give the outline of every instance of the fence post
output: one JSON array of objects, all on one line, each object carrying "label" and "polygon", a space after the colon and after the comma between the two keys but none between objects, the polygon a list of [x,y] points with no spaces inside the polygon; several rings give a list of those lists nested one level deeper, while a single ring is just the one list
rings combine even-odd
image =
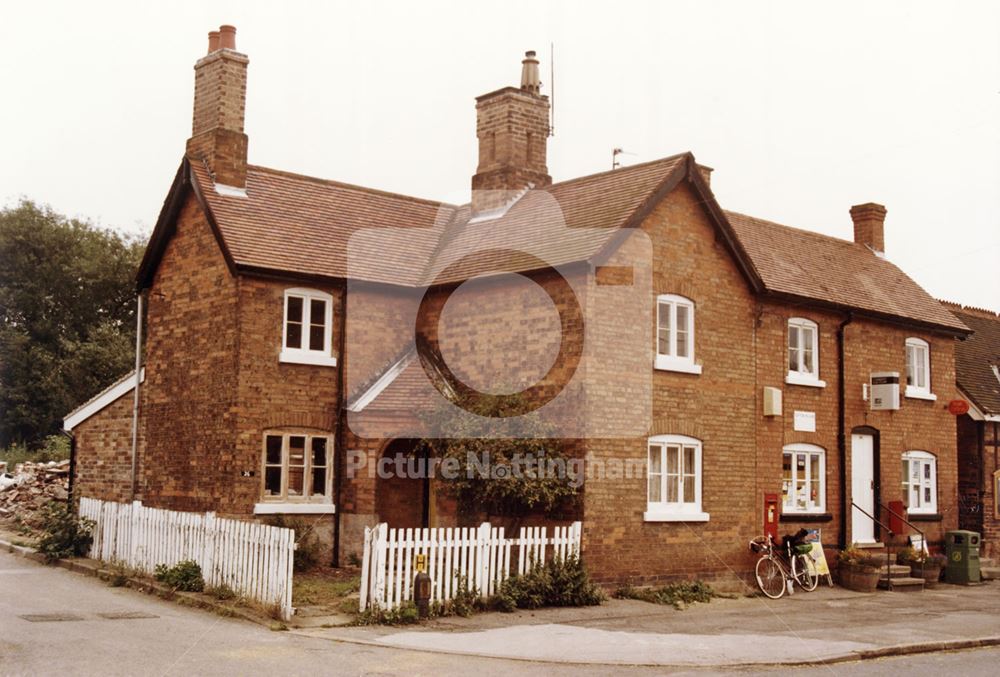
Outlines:
[{"label": "fence post", "polygon": [[579,558],[581,554],[582,528],[582,521],[576,521],[572,523],[570,531],[570,539],[571,543],[570,547],[572,556]]},{"label": "fence post", "polygon": [[220,584],[219,578],[215,569],[215,546],[216,514],[213,510],[205,513],[203,524],[202,553],[202,558],[206,580],[214,587]]},{"label": "fence post", "polygon": [[376,528],[376,541],[374,551],[374,577],[375,585],[373,598],[375,602],[380,606],[385,607],[386,554],[388,526],[384,522],[378,524]]},{"label": "fence post", "polygon": [[489,543],[491,531],[491,523],[485,522],[479,526],[477,537],[476,586],[479,591],[481,596],[485,598],[488,592],[487,590],[489,571]]},{"label": "fence post", "polygon": [[359,591],[359,610],[363,612],[367,607],[369,595],[369,591],[371,587],[370,572],[370,565],[372,545],[372,539],[373,529],[365,526],[364,534],[363,554],[361,576],[361,583]]}]

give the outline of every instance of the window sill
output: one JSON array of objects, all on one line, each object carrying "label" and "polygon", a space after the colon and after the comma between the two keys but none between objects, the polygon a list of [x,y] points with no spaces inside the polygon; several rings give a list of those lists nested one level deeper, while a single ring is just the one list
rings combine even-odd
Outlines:
[{"label": "window sill", "polygon": [[831,513],[782,513],[779,518],[780,522],[814,523],[827,522],[832,521],[833,517]]},{"label": "window sill", "polygon": [[272,503],[264,502],[255,504],[254,509],[254,514],[333,514],[337,511],[334,504],[326,503]]},{"label": "window sill", "polygon": [[930,401],[937,401],[937,395],[929,392],[917,389],[913,389],[909,386],[907,386],[905,392],[905,398],[918,399]]},{"label": "window sill", "polygon": [[943,520],[943,515],[936,513],[911,513],[907,512],[907,519],[916,522],[938,522]]},{"label": "window sill", "polygon": [[786,384],[804,386],[818,388],[826,388],[826,382],[814,377],[801,374],[797,372],[788,372],[785,381]]},{"label": "window sill", "polygon": [[286,350],[282,350],[279,356],[279,362],[284,363],[334,367],[338,364],[336,357],[319,353],[314,354],[306,352]]},{"label": "window sill", "polygon": [[648,509],[643,516],[643,520],[647,522],[708,522],[710,517],[709,513],[701,512],[670,512],[659,510],[650,511]]},{"label": "window sill", "polygon": [[665,356],[659,355],[655,358],[654,368],[658,370],[692,374],[699,375],[702,373],[702,366],[686,360],[680,360]]}]

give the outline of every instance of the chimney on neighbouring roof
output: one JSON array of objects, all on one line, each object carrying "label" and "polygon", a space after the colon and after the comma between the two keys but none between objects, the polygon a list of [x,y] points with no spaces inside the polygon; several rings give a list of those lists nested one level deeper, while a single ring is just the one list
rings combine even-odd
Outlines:
[{"label": "chimney on neighbouring roof", "polygon": [[208,53],[195,64],[195,88],[192,135],[187,144],[187,156],[193,161],[204,161],[212,172],[216,183],[245,189],[247,166],[247,137],[244,132],[244,121],[248,57],[235,51],[235,27],[225,25],[209,33]]},{"label": "chimney on neighbouring roof", "polygon": [[529,185],[538,188],[552,184],[546,165],[547,140],[549,133],[549,99],[539,93],[538,61],[533,51],[528,51],[522,62],[521,88],[508,87],[477,97],[477,135],[479,143],[479,159],[477,172],[472,179],[472,207],[474,212],[486,211],[500,207]]},{"label": "chimney on neighbouring roof", "polygon": [[854,227],[854,242],[865,245],[880,254],[885,252],[884,241],[884,222],[887,211],[883,205],[872,203],[865,203],[851,207],[850,212]]}]

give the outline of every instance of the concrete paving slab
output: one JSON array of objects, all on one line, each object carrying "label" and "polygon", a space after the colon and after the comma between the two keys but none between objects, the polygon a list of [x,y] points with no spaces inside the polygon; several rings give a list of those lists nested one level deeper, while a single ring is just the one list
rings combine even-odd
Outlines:
[{"label": "concrete paving slab", "polygon": [[811,662],[834,658],[852,652],[877,648],[874,644],[865,643],[752,634],[695,634],[612,631],[567,625],[545,624],[515,626],[468,633],[430,632],[401,632],[380,637],[380,644],[402,648],[445,651],[452,653],[473,653],[478,656],[509,657],[514,654],[522,660],[637,665],[683,666],[772,664],[778,662]]}]

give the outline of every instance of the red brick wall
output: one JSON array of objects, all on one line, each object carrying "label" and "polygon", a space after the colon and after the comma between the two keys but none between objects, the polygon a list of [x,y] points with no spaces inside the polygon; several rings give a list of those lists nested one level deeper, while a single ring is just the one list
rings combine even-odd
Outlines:
[{"label": "red brick wall", "polygon": [[239,277],[239,321],[240,341],[237,412],[239,416],[235,454],[236,471],[241,469],[257,471],[255,477],[243,478],[234,472],[233,490],[225,509],[235,512],[250,512],[262,496],[261,466],[263,437],[266,430],[285,429],[334,433],[337,398],[337,368],[279,362],[282,340],[285,289],[306,287],[330,294],[333,299],[333,325],[331,329],[334,345],[339,339],[340,305],[341,291],[329,285],[306,284],[294,281],[287,282]]},{"label": "red brick wall", "polygon": [[235,455],[237,413],[237,367],[239,343],[237,283],[232,277],[206,219],[193,197],[189,197],[178,217],[175,234],[167,246],[149,292],[143,425],[147,443],[143,474],[143,491],[147,505],[182,510],[224,510],[230,505],[234,476],[242,467]]},{"label": "red brick wall", "polygon": [[[863,426],[875,428],[879,434],[879,497],[882,504],[901,499],[901,455],[908,450],[928,451],[937,457],[938,487],[938,509],[943,521],[912,521],[934,541],[940,540],[942,531],[957,525],[957,478],[954,418],[943,409],[944,403],[954,398],[954,340],[857,318],[846,328],[845,349],[846,361],[845,420],[847,452],[846,505],[851,506],[850,448],[852,428]],[[781,493],[783,446],[799,442],[815,444],[826,449],[826,507],[833,520],[826,522],[796,520],[794,515],[784,516],[781,528],[790,532],[802,527],[822,529],[825,544],[836,545],[843,509],[840,503],[840,458],[837,435],[838,360],[836,330],[846,316],[830,312],[766,302],[762,303],[757,339],[757,387],[771,386],[783,389],[783,416],[763,417],[762,405],[758,405],[757,445],[759,458],[758,521],[762,520],[762,493]],[[899,371],[902,380],[901,391],[905,389],[905,340],[909,337],[923,338],[931,344],[931,388],[938,398],[935,403],[901,396],[901,409],[893,412],[872,412],[862,397],[862,388],[873,371]],[[825,389],[784,383],[787,369],[787,322],[790,317],[806,317],[819,325],[820,355],[820,378],[826,382]],[[816,413],[816,432],[794,431],[794,412],[798,410]],[[849,524],[847,542],[852,540]]]},{"label": "red brick wall", "polygon": [[[938,512],[943,516],[940,521],[920,521],[914,517],[910,518],[927,536],[932,543],[939,542],[945,531],[957,528],[958,519],[957,496],[957,456],[955,434],[955,418],[944,409],[948,401],[956,398],[953,338],[933,335],[873,322],[857,322],[848,327],[846,338],[846,384],[847,402],[846,417],[848,434],[853,426],[871,426],[880,432],[880,483],[882,503],[902,499],[901,455],[908,450],[928,451],[937,457],[937,492]],[[908,336],[927,340],[931,348],[931,391],[938,396],[935,402],[902,397],[899,411],[869,411],[869,404],[861,399],[862,384],[867,383],[871,371],[898,371],[901,375],[901,391],[905,389],[905,341]],[[848,501],[850,501],[850,462],[848,458]]]},{"label": "red brick wall", "polygon": [[647,505],[645,466],[647,438],[587,441],[587,451],[597,460],[617,459],[639,461],[643,476],[631,480],[588,478],[585,488],[584,556],[597,579],[606,582],[630,580],[641,584],[678,578],[731,579],[748,569],[747,543],[758,531],[754,519],[755,495],[753,351],[754,300],[725,247],[718,240],[699,199],[683,184],[655,209],[642,226],[653,241],[653,294],[674,293],[695,301],[695,361],[704,367],[701,375],[652,370],[655,318],[649,328],[647,371],[636,376],[653,379],[653,423],[649,434],[681,434],[702,440],[703,494],[702,509],[711,516],[708,522],[645,522],[642,517]]},{"label": "red brick wall", "polygon": [[[76,441],[76,472],[74,480],[74,493],[79,497],[88,497],[111,501],[126,502],[131,501],[131,460],[133,392],[130,391],[78,425],[73,431]],[[140,463],[143,457],[144,440],[140,427],[139,448]]]}]

